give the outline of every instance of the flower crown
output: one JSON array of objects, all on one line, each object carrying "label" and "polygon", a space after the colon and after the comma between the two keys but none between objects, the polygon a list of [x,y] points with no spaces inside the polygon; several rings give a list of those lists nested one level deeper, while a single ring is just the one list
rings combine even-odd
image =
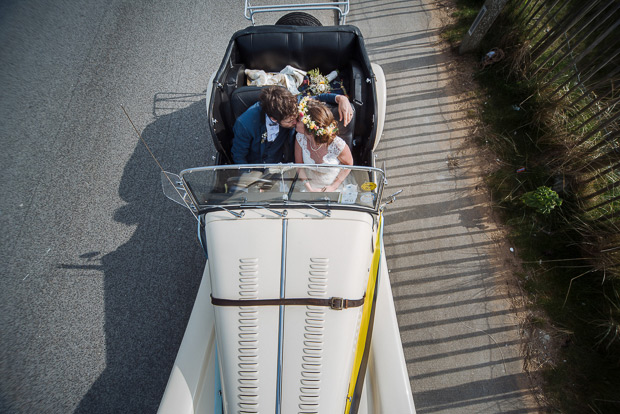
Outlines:
[{"label": "flower crown", "polygon": [[312,98],[308,97],[304,97],[300,102],[298,106],[299,112],[299,116],[302,122],[308,130],[312,132],[317,135],[324,135],[331,136],[336,134],[338,130],[336,122],[332,122],[329,126],[320,128],[318,126],[308,113],[308,106],[307,108],[308,101]]}]

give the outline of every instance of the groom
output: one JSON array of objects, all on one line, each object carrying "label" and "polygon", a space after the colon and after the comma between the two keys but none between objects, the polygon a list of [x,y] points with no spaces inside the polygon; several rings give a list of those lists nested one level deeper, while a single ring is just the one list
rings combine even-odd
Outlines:
[{"label": "groom", "polygon": [[[285,88],[277,86],[269,86],[262,90],[258,101],[237,118],[233,128],[234,135],[231,152],[234,164],[264,164],[293,162],[293,155],[295,127],[298,119],[298,102],[296,97]],[[323,94],[313,97],[320,101],[333,104],[338,104],[339,115],[345,126],[351,121],[353,110],[346,96],[333,94]]]}]

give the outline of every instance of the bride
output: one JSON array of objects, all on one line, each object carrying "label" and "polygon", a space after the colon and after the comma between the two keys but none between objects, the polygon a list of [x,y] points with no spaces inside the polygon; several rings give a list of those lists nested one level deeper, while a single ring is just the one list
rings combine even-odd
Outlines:
[{"label": "bride", "polygon": [[[353,165],[353,160],[351,152],[346,142],[336,135],[337,131],[336,123],[332,113],[326,105],[318,101],[305,97],[299,102],[299,120],[296,125],[295,158],[295,163],[314,164],[345,165]],[[307,191],[318,192],[330,192],[337,191],[349,173],[350,169],[328,168],[317,167],[313,169],[307,168],[301,169],[299,175]]]}]

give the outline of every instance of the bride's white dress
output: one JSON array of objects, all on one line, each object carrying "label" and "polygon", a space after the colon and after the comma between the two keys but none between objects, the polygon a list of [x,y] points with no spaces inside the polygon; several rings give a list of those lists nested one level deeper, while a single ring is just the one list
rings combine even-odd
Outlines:
[{"label": "bride's white dress", "polygon": [[[340,170],[336,168],[326,168],[317,167],[313,168],[306,168],[306,174],[313,188],[320,188],[328,186],[334,182]],[[344,140],[337,136],[327,147],[327,152],[323,157],[322,164],[337,165],[341,164],[338,158],[346,145]],[[303,160],[304,164],[318,164],[311,156],[308,141],[304,134],[297,133],[296,138],[302,150]]]}]

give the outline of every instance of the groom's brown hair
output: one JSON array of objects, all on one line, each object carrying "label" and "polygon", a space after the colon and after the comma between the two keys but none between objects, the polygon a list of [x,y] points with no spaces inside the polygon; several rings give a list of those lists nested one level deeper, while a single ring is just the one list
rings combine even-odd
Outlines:
[{"label": "groom's brown hair", "polygon": [[298,111],[297,104],[297,100],[293,94],[284,87],[276,86],[270,86],[264,88],[261,92],[259,98],[260,103],[263,110],[268,116],[279,122],[291,117],[296,116]]}]

